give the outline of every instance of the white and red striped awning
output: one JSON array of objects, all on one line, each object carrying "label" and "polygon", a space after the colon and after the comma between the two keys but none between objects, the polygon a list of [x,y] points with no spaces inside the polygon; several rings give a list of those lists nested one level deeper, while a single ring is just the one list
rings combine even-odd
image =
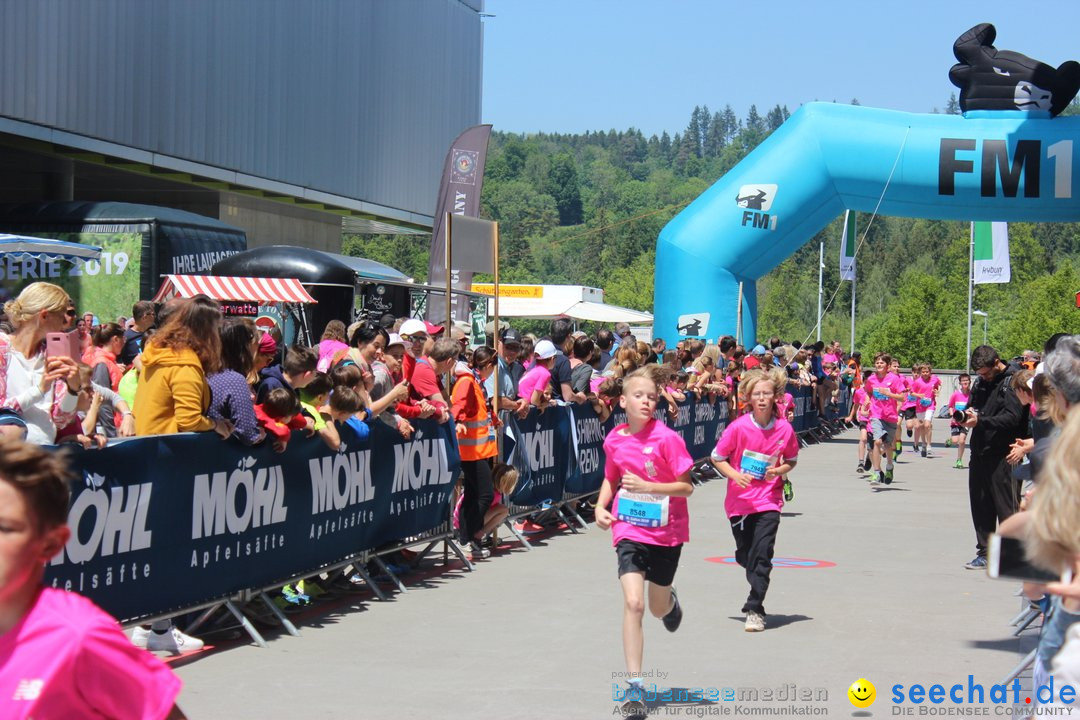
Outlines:
[{"label": "white and red striped awning", "polygon": [[198,294],[204,294],[218,301],[236,302],[273,303],[280,302],[313,304],[317,302],[306,290],[297,279],[287,278],[259,278],[198,275],[166,275],[161,287],[153,299],[154,302],[163,302],[174,297],[190,298]]}]

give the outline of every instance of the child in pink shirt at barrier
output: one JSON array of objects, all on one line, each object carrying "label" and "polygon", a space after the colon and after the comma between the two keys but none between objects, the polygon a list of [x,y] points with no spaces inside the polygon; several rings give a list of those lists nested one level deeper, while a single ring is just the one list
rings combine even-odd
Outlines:
[{"label": "child in pink shirt at barrier", "polygon": [[69,494],[63,458],[21,441],[0,439],[0,717],[10,720],[29,718],[79,718],[96,717],[152,719],[184,717],[174,703],[182,684],[167,666],[145,650],[134,647],[113,619],[87,599],[72,592],[42,587],[45,564],[62,549],[70,536],[67,520]]},{"label": "child in pink shirt at barrier", "polygon": [[786,385],[786,374],[778,369],[747,371],[739,386],[739,394],[748,401],[750,410],[727,426],[712,453],[713,464],[728,480],[725,507],[736,543],[736,562],[745,569],[750,591],[742,610],[746,615],[744,630],[750,633],[765,630],[764,599],[769,586],[774,547],[784,500],[784,477],[796,465],[799,446],[795,431],[789,422],[777,413],[777,395]]},{"label": "child in pink shirt at barrier", "polygon": [[554,364],[556,352],[556,348],[550,341],[542,340],[537,343],[534,351],[536,362],[521,378],[518,384],[518,397],[537,407],[542,411],[551,399],[549,388],[551,380],[551,368]]},{"label": "child in pink shirt at barrier", "polygon": [[629,373],[623,382],[620,405],[626,412],[627,422],[616,427],[604,438],[605,476],[596,505],[595,517],[598,528],[611,530],[617,554],[619,578],[624,597],[622,630],[624,654],[630,685],[624,694],[623,715],[642,715],[645,711],[642,686],[643,622],[647,581],[649,610],[671,633],[678,629],[682,619],[682,609],[672,585],[683,543],[689,541],[689,518],[686,499],[694,492],[689,473],[693,463],[681,437],[653,416],[659,397],[659,388],[646,368]]},{"label": "child in pink shirt at barrier", "polygon": [[[481,536],[485,538],[499,526],[508,515],[509,496],[514,492],[519,478],[519,471],[512,465],[497,463],[492,474],[492,481],[495,492],[491,503],[484,516],[484,523],[481,530]],[[453,528],[457,531],[461,526],[461,510],[464,499],[464,493],[460,493],[456,501],[452,521]]]}]

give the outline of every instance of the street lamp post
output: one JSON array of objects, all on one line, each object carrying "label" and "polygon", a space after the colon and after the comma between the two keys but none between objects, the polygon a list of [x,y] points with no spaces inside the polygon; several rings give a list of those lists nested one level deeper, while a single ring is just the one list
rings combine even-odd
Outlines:
[{"label": "street lamp post", "polygon": [[973,310],[971,315],[980,316],[984,318],[984,340],[983,344],[986,345],[988,336],[987,332],[988,326],[988,313],[984,311],[978,310]]}]

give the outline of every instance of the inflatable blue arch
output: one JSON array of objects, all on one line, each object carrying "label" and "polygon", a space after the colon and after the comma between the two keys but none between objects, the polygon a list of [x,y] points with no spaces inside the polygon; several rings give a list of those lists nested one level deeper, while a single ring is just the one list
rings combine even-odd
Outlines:
[{"label": "inflatable blue arch", "polygon": [[1078,166],[1075,139],[1080,139],[1080,117],[1051,118],[1045,111],[977,110],[960,115],[923,115],[855,106],[811,103],[800,108],[783,125],[664,227],[657,242],[653,334],[670,342],[686,337],[734,336],[741,281],[742,285],[742,337],[746,343],[756,338],[756,282],[846,210],[942,220],[990,220],[1044,222],[1080,221],[1080,188],[1075,180]]},{"label": "inflatable blue arch", "polygon": [[756,281],[783,261],[846,209],[887,215],[952,220],[1035,221],[1080,221],[1080,187],[1074,188],[1078,165],[1075,139],[1080,139],[1080,117],[1054,117],[1072,98],[1080,81],[1080,66],[1071,61],[1055,69],[1015,53],[994,49],[994,27],[983,23],[961,36],[953,47],[960,62],[949,75],[962,90],[960,100],[965,115],[915,114],[856,106],[816,103],[804,105],[752,152],[666,225],[658,237],[655,272],[654,335],[668,340],[735,334],[741,286],[742,339],[748,343],[756,337]]}]

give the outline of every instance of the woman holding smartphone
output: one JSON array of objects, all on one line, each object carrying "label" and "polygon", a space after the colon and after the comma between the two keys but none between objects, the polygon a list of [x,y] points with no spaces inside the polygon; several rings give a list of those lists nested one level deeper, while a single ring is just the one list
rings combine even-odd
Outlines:
[{"label": "woman holding smartphone", "polygon": [[36,282],[25,287],[16,299],[5,304],[4,308],[15,328],[13,335],[0,334],[0,434],[22,437],[34,444],[50,444],[54,442],[58,427],[65,427],[74,417],[78,395],[81,390],[77,364],[67,343],[56,342],[46,351],[46,336],[51,335],[57,340],[75,314],[70,297],[61,287],[50,283]]}]

